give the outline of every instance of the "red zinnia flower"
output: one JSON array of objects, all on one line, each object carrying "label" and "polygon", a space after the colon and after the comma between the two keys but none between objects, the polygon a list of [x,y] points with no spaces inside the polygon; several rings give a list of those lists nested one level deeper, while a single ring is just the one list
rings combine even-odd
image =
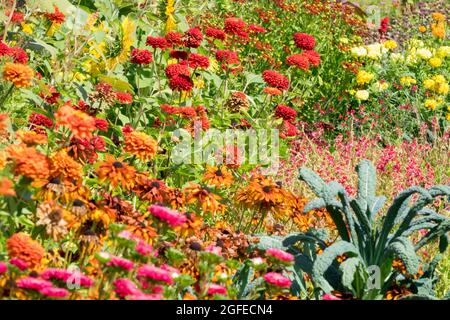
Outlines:
[{"label": "red zinnia flower", "polygon": [[148,64],[152,62],[153,61],[153,57],[151,52],[145,49],[140,49],[136,48],[132,50],[131,55],[131,60],[130,58],[131,63],[138,64]]},{"label": "red zinnia flower", "polygon": [[380,28],[378,29],[379,33],[381,33],[382,34],[387,32],[389,27],[389,17],[386,17],[382,19],[380,23]]},{"label": "red zinnia flower", "polygon": [[45,17],[52,22],[56,24],[62,24],[65,20],[65,16],[59,9],[55,4],[54,7],[54,13],[44,13]]},{"label": "red zinnia flower", "polygon": [[169,79],[169,87],[174,91],[190,91],[192,90],[194,85],[192,80],[191,80],[189,76],[182,75],[178,75]]},{"label": "red zinnia flower", "polygon": [[131,104],[133,101],[133,96],[131,94],[123,92],[116,92],[116,97],[117,101],[121,103],[122,104]]},{"label": "red zinnia flower", "polygon": [[170,46],[170,45],[166,38],[162,37],[158,37],[148,36],[146,40],[146,45],[153,47],[154,49],[158,48],[163,50],[169,48]]},{"label": "red zinnia flower", "polygon": [[220,62],[224,63],[225,64],[238,64],[239,62],[238,54],[235,52],[228,50],[218,50],[216,53],[216,59]]},{"label": "red zinnia flower", "polygon": [[309,70],[309,66],[310,64],[308,58],[301,53],[299,54],[295,54],[288,57],[287,56],[286,63],[289,65],[298,67],[298,68],[307,71],[305,70]]},{"label": "red zinnia flower", "polygon": [[172,78],[176,76],[181,76],[181,75],[189,77],[190,75],[190,73],[187,65],[183,64],[171,64],[167,66],[165,71],[166,75],[168,78]]},{"label": "red zinnia flower", "polygon": [[200,46],[203,39],[203,36],[201,32],[198,28],[192,28],[185,32],[185,33],[182,39],[183,40],[183,44],[187,47],[193,48],[197,48]]},{"label": "red zinnia flower", "polygon": [[165,38],[170,45],[173,46],[178,46],[182,44],[182,34],[178,32],[170,32],[165,35]]},{"label": "red zinnia flower", "polygon": [[[12,15],[11,20],[11,22],[16,23],[20,23],[24,21],[24,19],[25,15],[23,13],[15,11]],[[11,14],[11,12],[6,12],[6,16],[9,17]]]},{"label": "red zinnia flower", "polygon": [[320,65],[321,58],[319,53],[313,50],[306,50],[301,53],[308,59],[308,60],[311,65],[316,66],[316,67]]},{"label": "red zinnia flower", "polygon": [[15,63],[17,63],[26,64],[28,61],[28,56],[24,49],[16,47],[9,49],[9,57],[10,55],[13,59]]},{"label": "red zinnia flower", "polygon": [[297,116],[297,112],[293,109],[285,105],[280,104],[280,105],[277,106],[275,111],[275,115],[277,118],[281,118],[288,121],[295,121],[295,120]]},{"label": "red zinnia flower", "polygon": [[194,53],[192,53],[189,55],[188,62],[189,67],[194,68],[199,68],[206,69],[209,67],[210,63],[208,57],[204,56],[200,54]]},{"label": "red zinnia flower", "polygon": [[310,35],[303,33],[295,33],[294,36],[294,41],[297,47],[301,49],[308,50],[313,50],[315,46],[316,42],[314,37]]},{"label": "red zinnia flower", "polygon": [[4,43],[0,41],[0,57],[2,56],[9,55],[10,51],[10,47]]},{"label": "red zinnia flower", "polygon": [[169,54],[170,58],[178,59],[179,60],[186,60],[188,57],[188,52],[177,50],[171,50]]},{"label": "red zinnia flower", "polygon": [[269,86],[277,88],[284,91],[288,89],[289,87],[289,82],[288,78],[283,75],[282,75],[275,71],[271,70],[265,70],[262,75],[264,80]]},{"label": "red zinnia flower", "polygon": [[242,19],[236,18],[226,18],[224,24],[225,24],[224,31],[228,34],[234,35],[241,38],[245,39],[248,38],[248,34],[245,30],[247,29],[247,25]]},{"label": "red zinnia flower", "polygon": [[206,29],[206,36],[219,40],[223,40],[222,41],[226,39],[226,33],[222,30],[210,27]]},{"label": "red zinnia flower", "polygon": [[96,128],[102,131],[106,132],[108,129],[108,121],[104,119],[96,118],[95,119],[95,124]]},{"label": "red zinnia flower", "polygon": [[251,24],[253,25],[250,25],[248,29],[250,32],[257,33],[263,33],[267,32],[267,30],[261,26],[255,24]]}]

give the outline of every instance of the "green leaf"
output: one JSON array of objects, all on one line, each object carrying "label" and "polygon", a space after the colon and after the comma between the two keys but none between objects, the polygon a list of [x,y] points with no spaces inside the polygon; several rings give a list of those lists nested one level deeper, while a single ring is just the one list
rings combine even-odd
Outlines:
[{"label": "green leaf", "polygon": [[420,262],[418,256],[416,255],[414,247],[410,240],[404,237],[399,237],[392,241],[389,245],[386,254],[393,254],[394,257],[401,259],[405,266],[408,273],[414,275],[418,273],[419,267]]},{"label": "green leaf", "polygon": [[356,247],[351,243],[346,241],[338,241],[333,244],[329,247],[325,249],[323,253],[319,255],[314,263],[313,270],[313,279],[316,284],[316,286],[321,288],[325,293],[331,293],[333,288],[324,276],[327,271],[331,266],[337,257],[344,254],[349,254],[349,253],[353,256],[358,256],[358,251]]}]

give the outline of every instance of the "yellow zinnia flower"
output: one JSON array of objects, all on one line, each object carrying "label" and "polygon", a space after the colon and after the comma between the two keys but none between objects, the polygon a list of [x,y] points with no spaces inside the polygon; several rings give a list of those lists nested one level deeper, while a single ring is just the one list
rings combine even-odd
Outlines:
[{"label": "yellow zinnia flower", "polygon": [[428,61],[431,66],[435,68],[440,67],[442,65],[442,61],[441,59],[437,57],[434,57],[432,58]]},{"label": "yellow zinnia flower", "polygon": [[371,73],[367,72],[363,70],[362,70],[358,72],[357,77],[357,83],[360,84],[365,84],[370,82],[374,77],[375,76]]}]

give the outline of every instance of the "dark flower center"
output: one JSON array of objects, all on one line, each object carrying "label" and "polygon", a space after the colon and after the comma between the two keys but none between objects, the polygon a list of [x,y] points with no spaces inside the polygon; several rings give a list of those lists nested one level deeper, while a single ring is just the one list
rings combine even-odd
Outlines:
[{"label": "dark flower center", "polygon": [[114,161],[112,165],[116,168],[118,169],[123,168],[123,164],[120,162],[116,161],[115,163]]},{"label": "dark flower center", "polygon": [[95,236],[96,234],[93,230],[89,229],[85,231],[84,234],[86,236]]},{"label": "dark flower center", "polygon": [[59,178],[55,177],[57,178],[52,178],[50,181],[50,183],[55,184],[60,184],[60,182],[61,182]]},{"label": "dark flower center", "polygon": [[84,204],[81,200],[77,199],[76,198],[73,202],[73,206],[80,207],[84,206]]},{"label": "dark flower center", "polygon": [[217,176],[223,176],[223,174],[221,170],[220,169],[216,171],[215,174]]},{"label": "dark flower center", "polygon": [[52,222],[54,223],[60,221],[62,217],[62,212],[59,210],[54,210],[48,215],[50,216],[48,216],[51,221]]},{"label": "dark flower center", "polygon": [[197,242],[192,242],[190,245],[190,249],[197,251],[201,250],[201,244]]},{"label": "dark flower center", "polygon": [[269,186],[265,186],[261,189],[266,193],[270,193],[271,191],[271,187]]},{"label": "dark flower center", "polygon": [[160,187],[160,183],[158,181],[154,181],[151,183],[151,187],[154,188],[155,188],[159,189]]}]

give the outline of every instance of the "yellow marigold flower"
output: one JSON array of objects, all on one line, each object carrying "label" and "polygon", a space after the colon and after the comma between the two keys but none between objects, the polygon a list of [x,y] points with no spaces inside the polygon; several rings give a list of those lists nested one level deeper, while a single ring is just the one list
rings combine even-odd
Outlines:
[{"label": "yellow marigold flower", "polygon": [[434,57],[432,58],[428,61],[431,66],[435,68],[440,67],[442,65],[442,61],[441,59],[437,57]]},{"label": "yellow marigold flower", "polygon": [[427,27],[423,25],[422,25],[418,28],[419,32],[423,33],[427,31]]},{"label": "yellow marigold flower", "polygon": [[405,86],[412,86],[410,85],[415,84],[418,82],[415,79],[409,76],[405,76],[405,77],[400,78],[400,83]]},{"label": "yellow marigold flower", "polygon": [[32,85],[31,81],[34,75],[34,71],[26,65],[17,63],[6,63],[4,67],[3,74],[3,79],[11,82],[17,87],[27,87]]},{"label": "yellow marigold flower", "polygon": [[424,103],[424,105],[427,109],[434,110],[435,110],[438,105],[438,101],[437,101],[434,99],[426,99]]},{"label": "yellow marigold flower", "polygon": [[204,80],[200,77],[195,77],[193,81],[194,85],[195,88],[202,89],[204,88],[205,84]]},{"label": "yellow marigold flower", "polygon": [[27,34],[32,34],[33,32],[33,28],[31,24],[26,23],[22,22],[24,23],[21,23],[22,31],[23,32]]},{"label": "yellow marigold flower", "polygon": [[398,46],[396,41],[392,40],[388,40],[383,43],[383,46],[387,49],[393,50],[394,49],[398,47],[396,46]]},{"label": "yellow marigold flower", "polygon": [[439,12],[435,12],[432,14],[432,18],[436,21],[445,21],[445,17],[446,19],[445,15]]},{"label": "yellow marigold flower", "polygon": [[368,99],[369,97],[369,92],[366,90],[357,90],[355,94],[356,99],[363,101]]},{"label": "yellow marigold flower", "polygon": [[449,92],[449,84],[447,83],[442,83],[440,84],[439,85],[439,86],[436,91],[438,94],[445,95]]},{"label": "yellow marigold flower", "polygon": [[133,131],[125,136],[125,142],[124,151],[125,151],[135,156],[143,161],[147,161],[151,159],[156,155],[157,151],[157,142],[152,138],[146,134],[142,132]]},{"label": "yellow marigold flower", "polygon": [[431,79],[427,79],[425,80],[424,80],[423,84],[425,88],[429,90],[433,88],[435,85],[435,81]]},{"label": "yellow marigold flower", "polygon": [[375,76],[371,73],[367,72],[363,70],[362,70],[358,72],[357,77],[357,83],[360,84],[365,84],[370,82],[374,77]]},{"label": "yellow marigold flower", "polygon": [[439,84],[446,83],[446,80],[444,76],[442,75],[435,75],[433,78],[434,81]]},{"label": "yellow marigold flower", "polygon": [[446,57],[450,56],[450,46],[442,46],[439,48],[438,49],[436,53],[436,56],[442,59],[446,58]]}]

